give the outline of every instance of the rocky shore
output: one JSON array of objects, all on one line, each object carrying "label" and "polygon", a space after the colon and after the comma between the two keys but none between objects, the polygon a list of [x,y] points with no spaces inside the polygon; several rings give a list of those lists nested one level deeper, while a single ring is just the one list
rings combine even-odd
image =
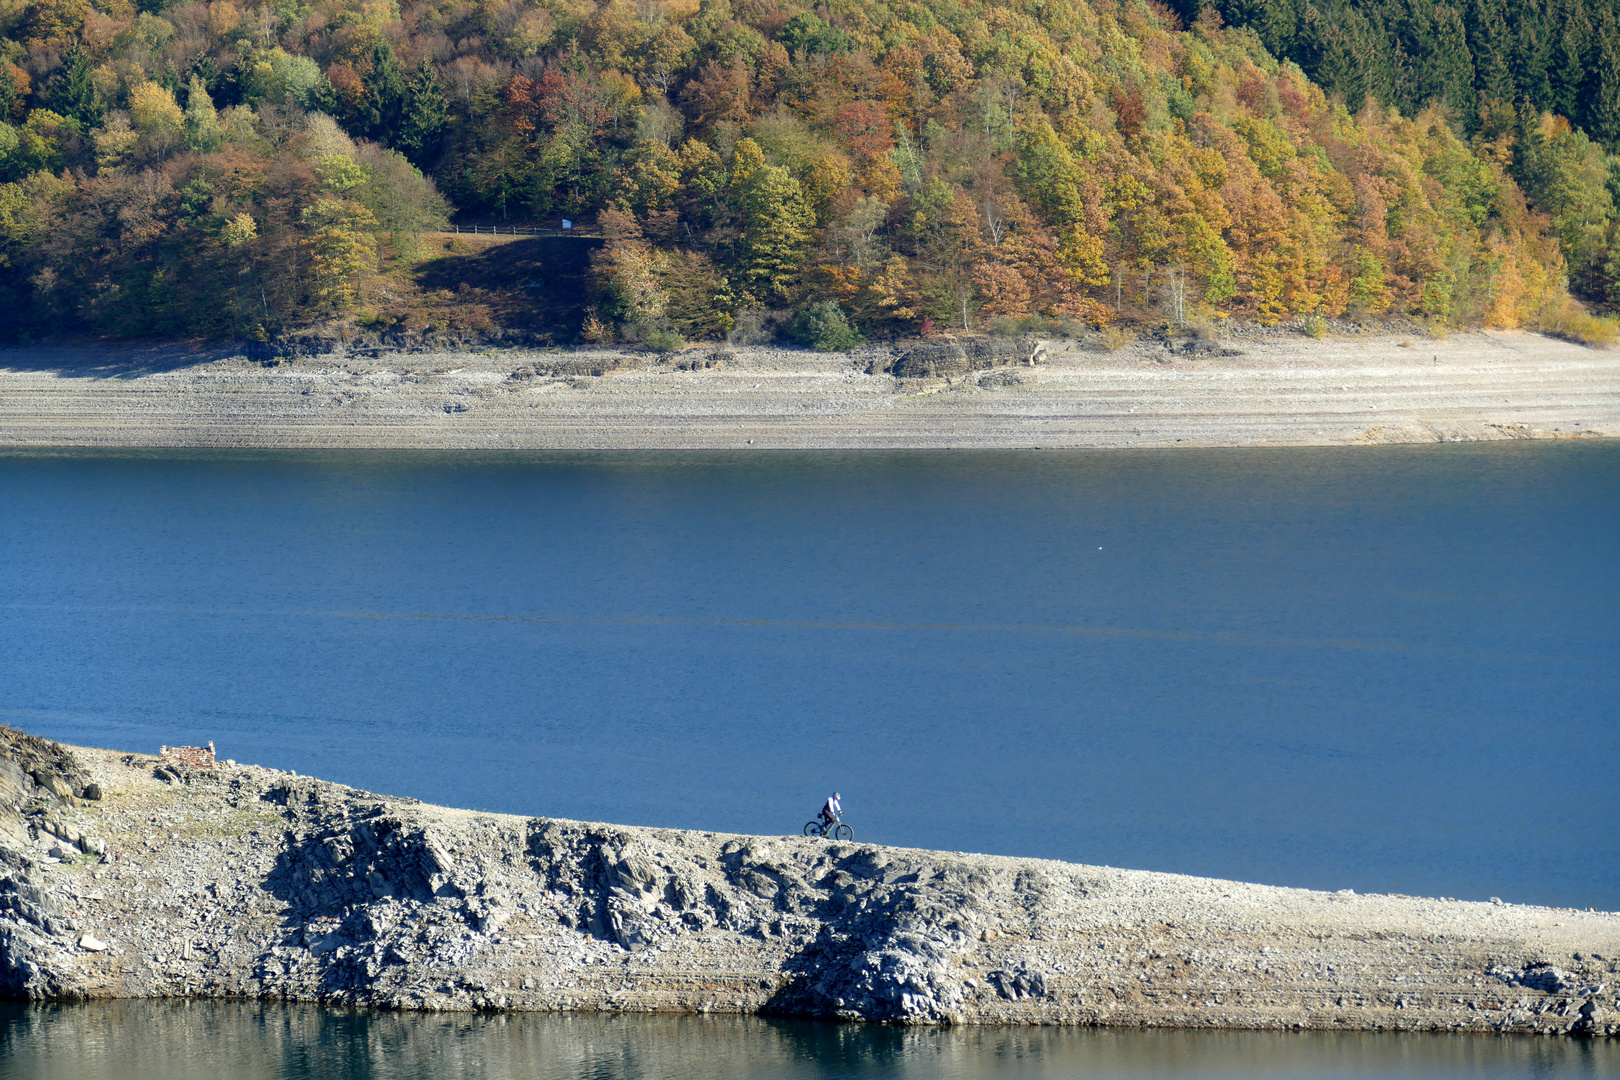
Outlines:
[{"label": "rocky shore", "polygon": [[1294,446],[1620,436],[1620,349],[1597,350],[1524,332],[1460,333],[1445,340],[1372,332],[1321,340],[1272,328],[1252,327],[1212,340],[1147,337],[1111,351],[1101,339],[1030,341],[984,337],[867,346],[845,354],[766,346],[713,346],[659,354],[615,346],[552,350],[523,346],[397,352],[385,344],[318,339],[280,344],[286,354],[176,346],[42,346],[0,349],[0,447],[164,447],[578,449]]},{"label": "rocky shore", "polygon": [[0,993],[39,1001],[184,997],[295,1000],[396,1009],[780,1014],[915,1024],[1074,1024],[1202,1028],[1485,1031],[1620,1036],[1620,914],[1436,898],[1328,893],[1035,860],[889,848],[798,837],[737,836],[473,813],[373,794],[182,748],[156,756],[66,747],[0,728]]}]

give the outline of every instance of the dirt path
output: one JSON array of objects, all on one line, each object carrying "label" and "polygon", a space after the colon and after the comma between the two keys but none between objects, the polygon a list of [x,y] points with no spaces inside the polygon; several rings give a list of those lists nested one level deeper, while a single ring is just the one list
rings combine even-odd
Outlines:
[{"label": "dirt path", "polygon": [[1147,342],[1113,354],[1054,341],[1038,365],[999,368],[950,379],[901,379],[866,372],[881,349],[836,355],[772,348],[690,350],[663,357],[612,350],[330,356],[269,367],[228,355],[167,348],[98,350],[53,348],[0,350],[0,446],[155,446],[513,448],[706,448],[1049,447],[1315,445],[1620,435],[1620,350],[1597,351],[1527,333],[1476,333],[1438,341],[1372,336],[1321,342],[1289,335],[1257,335],[1232,342],[1242,355],[1188,358]]}]

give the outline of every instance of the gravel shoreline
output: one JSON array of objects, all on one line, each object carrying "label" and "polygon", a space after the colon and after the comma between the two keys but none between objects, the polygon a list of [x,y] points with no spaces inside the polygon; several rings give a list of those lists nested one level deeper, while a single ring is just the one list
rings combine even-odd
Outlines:
[{"label": "gravel shoreline", "polygon": [[1060,447],[1318,445],[1620,436],[1620,350],[1594,350],[1525,332],[1478,332],[1437,340],[1368,335],[1319,341],[1282,333],[1238,335],[1224,342],[1226,355],[1189,354],[1148,339],[1113,354],[1073,342],[1049,341],[1035,366],[1015,364],[939,378],[899,378],[879,372],[896,350],[873,347],[841,355],[768,347],[692,349],[662,356],[610,348],[449,353],[346,353],[266,366],[226,351],[189,351],[180,347],[44,347],[0,349],[0,447],[519,448],[523,449]]},{"label": "gravel shoreline", "polygon": [[1620,914],[1439,898],[1321,892],[1030,859],[916,850],[788,836],[738,836],[469,812],[381,796],[263,767],[74,748],[5,731],[0,750],[0,993],[32,999],[191,998],[290,1000],[413,1010],[778,1014],[913,1024],[1074,1024],[1141,1027],[1504,1032],[1620,1036]]}]

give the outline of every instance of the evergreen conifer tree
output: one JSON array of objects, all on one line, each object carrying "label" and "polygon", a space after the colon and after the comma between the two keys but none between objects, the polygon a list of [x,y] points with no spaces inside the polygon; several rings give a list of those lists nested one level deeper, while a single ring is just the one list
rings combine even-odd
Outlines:
[{"label": "evergreen conifer tree", "polygon": [[407,89],[407,99],[397,142],[398,147],[416,166],[425,168],[437,159],[442,134],[448,123],[448,107],[434,69],[430,62],[425,59],[410,79]]},{"label": "evergreen conifer tree", "polygon": [[1469,116],[1475,112],[1475,67],[1467,39],[1467,29],[1460,12],[1450,4],[1421,0],[1411,0],[1401,31],[1401,82],[1396,102],[1405,114],[1412,115],[1432,101],[1442,102],[1460,116]]},{"label": "evergreen conifer tree", "polygon": [[18,98],[15,84],[3,62],[0,62],[0,122],[6,122],[11,120]]},{"label": "evergreen conifer tree", "polygon": [[1509,58],[1509,67],[1518,94],[1533,101],[1545,103],[1543,107],[1550,108],[1554,97],[1551,70],[1554,60],[1554,44],[1556,37],[1549,27],[1546,4],[1541,0],[1526,0],[1519,13],[1517,24],[1514,28],[1515,44]]},{"label": "evergreen conifer tree", "polygon": [[759,146],[750,139],[740,139],[736,147],[733,183],[746,222],[740,244],[740,268],[748,288],[758,300],[778,302],[786,298],[796,281],[812,236],[815,220],[798,181],[785,168],[765,164]]},{"label": "evergreen conifer tree", "polygon": [[1620,19],[1612,7],[1605,7],[1600,17],[1595,45],[1591,92],[1586,101],[1586,115],[1581,118],[1593,136],[1612,150],[1620,147]]},{"label": "evergreen conifer tree", "polygon": [[371,59],[371,70],[363,80],[366,92],[360,118],[363,129],[368,136],[387,146],[394,147],[399,134],[407,103],[407,89],[405,79],[392,49],[384,40],[374,47]]},{"label": "evergreen conifer tree", "polygon": [[1471,0],[1469,7],[1469,44],[1474,57],[1476,87],[1481,98],[1486,101],[1514,101],[1517,97],[1509,61],[1514,42],[1508,30],[1503,0]]},{"label": "evergreen conifer tree", "polygon": [[75,43],[64,57],[62,66],[52,82],[49,98],[51,111],[77,121],[87,129],[100,123],[103,113],[97,101],[91,73],[92,65],[88,55]]},{"label": "evergreen conifer tree", "polygon": [[[1296,62],[1309,77],[1342,94],[1353,112],[1369,97],[1410,115],[1439,100],[1470,129],[1477,130],[1482,110],[1494,103],[1530,106],[1564,116],[1616,151],[1620,116],[1620,78],[1613,60],[1620,51],[1620,11],[1611,0],[1320,0],[1214,0],[1224,23],[1251,28],[1274,55]],[[1175,0],[1169,7],[1186,21],[1195,16],[1196,0]]]},{"label": "evergreen conifer tree", "polygon": [[189,83],[185,113],[185,124],[188,143],[195,149],[207,152],[219,150],[222,140],[216,109],[200,76],[193,75]]},{"label": "evergreen conifer tree", "polygon": [[172,60],[167,62],[164,69],[158,76],[155,81],[169,91],[177,100],[181,97],[183,85],[180,75]]},{"label": "evergreen conifer tree", "polygon": [[1557,36],[1553,45],[1554,56],[1550,73],[1553,96],[1543,107],[1564,116],[1575,117],[1580,116],[1592,49],[1594,30],[1590,9],[1585,0],[1565,0],[1556,27]]}]

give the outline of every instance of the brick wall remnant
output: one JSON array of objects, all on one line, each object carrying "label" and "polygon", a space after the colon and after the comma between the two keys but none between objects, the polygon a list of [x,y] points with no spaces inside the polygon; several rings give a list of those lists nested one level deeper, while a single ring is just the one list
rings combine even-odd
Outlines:
[{"label": "brick wall remnant", "polygon": [[160,746],[160,758],[165,762],[199,768],[212,768],[216,762],[214,741],[209,741],[205,747],[181,746]]}]

